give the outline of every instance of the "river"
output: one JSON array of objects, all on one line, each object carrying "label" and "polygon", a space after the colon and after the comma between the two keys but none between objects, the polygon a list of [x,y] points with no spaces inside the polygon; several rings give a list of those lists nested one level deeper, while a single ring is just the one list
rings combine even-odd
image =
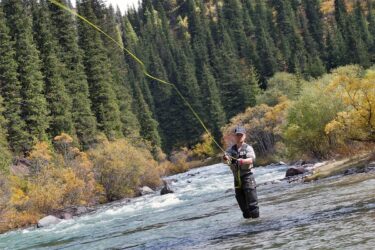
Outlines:
[{"label": "river", "polygon": [[269,166],[255,169],[255,176],[258,186],[258,193],[260,205],[260,218],[247,220],[243,219],[234,197],[233,178],[227,166],[223,164],[216,164],[169,177],[174,193],[165,195],[153,194],[133,199],[129,202],[119,202],[104,206],[94,212],[81,217],[68,220],[56,225],[40,229],[22,229],[0,235],[0,249],[148,249],[375,249],[375,174],[361,174],[328,178],[320,181],[305,184],[280,181],[285,175],[286,166]]}]

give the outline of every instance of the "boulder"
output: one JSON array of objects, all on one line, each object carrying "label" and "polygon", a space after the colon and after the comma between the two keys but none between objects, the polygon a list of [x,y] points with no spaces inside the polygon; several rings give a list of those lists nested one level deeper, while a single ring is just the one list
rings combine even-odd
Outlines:
[{"label": "boulder", "polygon": [[75,214],[78,215],[84,214],[89,212],[89,209],[88,208],[83,206],[80,206],[76,208],[76,210]]},{"label": "boulder", "polygon": [[39,220],[37,224],[37,227],[40,228],[52,225],[57,224],[62,220],[54,216],[50,215],[47,216]]},{"label": "boulder", "polygon": [[162,181],[164,182],[164,187],[161,189],[160,194],[163,195],[170,193],[174,193],[175,192],[171,189],[166,181]]},{"label": "boulder", "polygon": [[290,167],[292,168],[288,168],[286,172],[286,177],[289,177],[305,173],[306,170],[302,167]]},{"label": "boulder", "polygon": [[64,213],[63,212],[62,217],[61,219],[65,219],[66,220],[74,218],[72,217],[74,216],[70,213]]},{"label": "boulder", "polygon": [[153,191],[150,187],[144,186],[139,189],[140,193],[142,196],[145,195],[149,194],[154,193],[154,189]]}]

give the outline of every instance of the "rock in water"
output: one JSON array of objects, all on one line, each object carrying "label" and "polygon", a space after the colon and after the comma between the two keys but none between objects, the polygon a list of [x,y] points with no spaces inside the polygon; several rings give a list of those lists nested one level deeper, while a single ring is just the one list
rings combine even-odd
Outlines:
[{"label": "rock in water", "polygon": [[154,192],[155,191],[150,188],[146,186],[143,186],[143,187],[139,189],[141,195],[145,195],[149,194],[154,193]]},{"label": "rock in water", "polygon": [[174,191],[170,189],[170,188],[167,182],[166,181],[162,181],[164,182],[164,186],[161,190],[160,194],[163,195],[170,193],[174,193]]},{"label": "rock in water", "polygon": [[287,169],[286,173],[286,177],[289,177],[305,173],[305,169],[302,167],[294,167]]},{"label": "rock in water", "polygon": [[39,228],[48,226],[52,225],[57,224],[62,220],[54,216],[50,215],[48,216],[47,216],[39,220],[37,226]]}]

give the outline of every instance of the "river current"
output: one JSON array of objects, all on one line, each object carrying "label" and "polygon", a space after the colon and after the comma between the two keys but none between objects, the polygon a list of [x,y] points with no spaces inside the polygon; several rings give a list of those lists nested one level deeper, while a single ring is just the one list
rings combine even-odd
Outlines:
[{"label": "river current", "polygon": [[216,164],[169,177],[174,193],[161,196],[157,193],[135,198],[130,201],[118,202],[104,206],[94,212],[78,218],[64,221],[59,224],[40,229],[33,228],[13,231],[0,235],[0,249],[149,249],[375,249],[375,174],[362,174],[333,177],[306,184],[279,181],[285,176],[286,166],[275,166],[259,167],[254,170],[258,193],[260,209],[260,218],[244,220],[234,197],[233,178],[228,167],[223,164]]}]

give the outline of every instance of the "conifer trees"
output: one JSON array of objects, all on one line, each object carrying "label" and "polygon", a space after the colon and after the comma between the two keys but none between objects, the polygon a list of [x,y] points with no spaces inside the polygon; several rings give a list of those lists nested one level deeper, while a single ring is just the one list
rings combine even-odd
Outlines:
[{"label": "conifer trees", "polygon": [[[144,0],[138,9],[129,9],[124,15],[101,0],[79,0],[76,6],[78,13],[99,26],[120,44],[124,46],[142,60],[142,66],[99,32],[47,0],[38,1],[5,0],[0,3],[0,94],[3,98],[5,135],[13,152],[27,152],[36,140],[43,140],[63,132],[72,134],[85,149],[95,142],[97,135],[102,132],[110,139],[125,137],[149,140],[155,149],[161,146],[166,152],[180,146],[195,144],[203,132],[199,122],[172,87],[145,76],[143,70],[176,86],[214,135],[219,139],[221,126],[238,113],[255,104],[259,86],[266,90],[268,81],[278,71],[293,72],[304,78],[317,77],[338,66],[355,63],[368,68],[375,60],[375,21],[372,1],[356,1],[349,9],[345,0],[334,0],[334,9],[330,13],[322,12],[319,0],[287,0],[283,1],[239,0],[220,1],[194,0],[164,2]],[[69,0],[58,0],[65,5],[72,6]]]},{"label": "conifer trees", "polygon": [[43,77],[41,71],[41,62],[39,58],[39,53],[35,45],[32,34],[32,24],[31,15],[29,9],[22,5],[22,1],[16,0],[6,0],[8,1],[3,1],[4,11],[6,15],[12,41],[14,41],[13,47],[15,52],[15,58],[18,64],[17,70],[18,74],[18,79],[21,83],[20,94],[22,100],[21,111],[21,116],[26,124],[25,130],[27,131],[28,135],[27,143],[24,144],[24,150],[30,150],[31,146],[38,140],[43,140],[47,139],[46,131],[48,127],[49,119],[46,99],[43,94],[44,88]]},{"label": "conifer trees", "polygon": [[[84,52],[83,60],[89,86],[92,109],[96,116],[98,123],[98,128],[104,132],[110,139],[121,137],[122,131],[122,125],[120,119],[119,109],[114,92],[112,88],[113,84],[113,79],[110,70],[110,65],[99,33],[94,29],[82,21],[78,21],[78,27],[79,43]],[[90,20],[94,23],[98,22],[95,12],[97,13],[101,11],[100,4],[95,4],[98,2],[84,0],[77,3],[78,12]]]},{"label": "conifer trees", "polygon": [[[75,131],[80,142],[86,149],[95,136],[97,127],[96,120],[91,109],[91,103],[89,96],[87,77],[84,71],[82,50],[78,47],[78,39],[77,28],[75,25],[75,21],[70,14],[49,2],[48,5],[53,26],[53,34],[58,42],[59,47],[58,55],[62,63],[64,63],[66,70],[63,74],[64,83],[72,100],[72,117]],[[65,5],[70,5],[70,3],[64,0],[59,1]]]},{"label": "conifer trees", "polygon": [[9,29],[6,25],[6,20],[1,6],[0,9],[0,77],[1,95],[3,98],[4,109],[3,114],[7,122],[4,128],[7,131],[3,133],[6,135],[12,150],[16,152],[22,152],[25,146],[28,142],[27,134],[25,130],[26,125],[21,116],[21,84],[18,79],[18,73],[17,71],[18,65],[15,59],[15,53],[11,39],[9,35]]}]

